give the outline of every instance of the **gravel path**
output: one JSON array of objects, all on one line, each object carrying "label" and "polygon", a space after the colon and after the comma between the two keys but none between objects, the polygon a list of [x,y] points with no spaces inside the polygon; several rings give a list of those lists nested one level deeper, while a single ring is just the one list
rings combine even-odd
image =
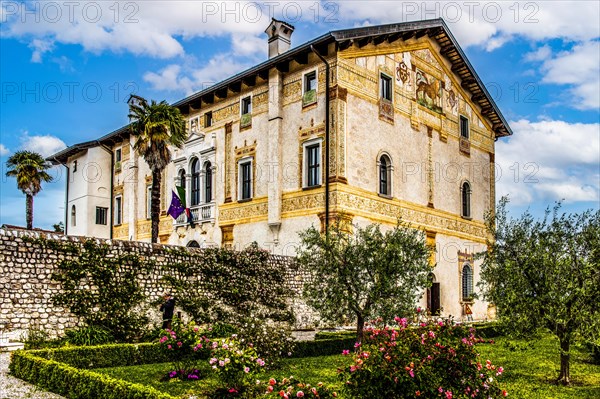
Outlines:
[{"label": "gravel path", "polygon": [[2,352],[0,355],[0,399],[66,399],[61,396],[42,390],[31,384],[24,381],[8,375],[8,367],[10,360],[10,353],[6,352]]}]

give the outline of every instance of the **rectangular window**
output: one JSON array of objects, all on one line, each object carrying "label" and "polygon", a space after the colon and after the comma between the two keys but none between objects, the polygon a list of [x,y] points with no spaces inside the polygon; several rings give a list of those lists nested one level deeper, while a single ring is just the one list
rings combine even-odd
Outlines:
[{"label": "rectangular window", "polygon": [[244,98],[243,97],[241,104],[241,114],[243,115],[247,114],[251,114],[252,110],[252,106],[251,97],[249,96]]},{"label": "rectangular window", "polygon": [[146,203],[147,207],[147,211],[146,215],[147,219],[151,219],[151,214],[152,208],[151,210],[152,204],[152,186],[147,186],[147,199]]},{"label": "rectangular window", "polygon": [[304,93],[308,92],[312,90],[316,90],[317,86],[316,71],[312,71],[304,75]]},{"label": "rectangular window", "polygon": [[115,150],[115,164],[114,166],[116,171],[120,171],[121,169],[122,151],[122,150],[123,149],[119,148]]},{"label": "rectangular window", "polygon": [[465,139],[469,139],[469,120],[465,117],[461,115],[460,118],[460,131],[461,137]]},{"label": "rectangular window", "polygon": [[315,144],[307,145],[305,148],[306,170],[306,186],[311,187],[320,185],[320,142]]},{"label": "rectangular window", "polygon": [[204,116],[204,127],[208,127],[212,126],[213,122],[213,118],[212,111],[208,111],[210,112],[206,112]]},{"label": "rectangular window", "polygon": [[239,163],[239,185],[240,199],[244,200],[252,198],[252,160],[250,159]]},{"label": "rectangular window", "polygon": [[107,223],[108,208],[102,207],[96,207],[96,224],[101,225],[106,225]]},{"label": "rectangular window", "polygon": [[73,166],[72,171],[75,172],[77,171],[78,162],[76,159],[73,163]]},{"label": "rectangular window", "polygon": [[381,98],[390,101],[392,101],[392,81],[391,77],[388,76],[380,73]]},{"label": "rectangular window", "polygon": [[115,198],[114,220],[114,224],[117,225],[121,225],[122,223],[122,197],[121,196]]}]

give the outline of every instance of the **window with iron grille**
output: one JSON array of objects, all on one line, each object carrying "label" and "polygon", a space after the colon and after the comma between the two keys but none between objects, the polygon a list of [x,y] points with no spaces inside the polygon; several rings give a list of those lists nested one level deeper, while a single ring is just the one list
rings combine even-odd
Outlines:
[{"label": "window with iron grille", "polygon": [[96,224],[101,225],[106,225],[107,223],[108,208],[104,207],[96,207]]}]

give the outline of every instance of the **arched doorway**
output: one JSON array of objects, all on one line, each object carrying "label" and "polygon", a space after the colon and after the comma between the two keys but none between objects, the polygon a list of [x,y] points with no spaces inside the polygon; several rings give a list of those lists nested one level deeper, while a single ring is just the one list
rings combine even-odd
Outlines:
[{"label": "arched doorway", "polygon": [[441,309],[440,284],[440,283],[436,281],[436,277],[433,273],[429,273],[429,279],[431,286],[427,290],[427,308],[429,313],[433,316],[439,316]]},{"label": "arched doorway", "polygon": [[192,240],[188,242],[186,246],[192,248],[200,248],[200,246],[198,242],[194,240]]}]

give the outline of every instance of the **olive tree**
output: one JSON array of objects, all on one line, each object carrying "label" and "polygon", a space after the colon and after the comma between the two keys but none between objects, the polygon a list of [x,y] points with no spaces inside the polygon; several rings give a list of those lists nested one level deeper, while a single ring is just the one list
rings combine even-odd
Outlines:
[{"label": "olive tree", "polygon": [[362,340],[365,321],[371,318],[381,317],[387,322],[391,322],[395,316],[407,315],[411,313],[417,300],[428,285],[428,275],[431,271],[429,260],[431,248],[427,246],[423,232],[415,229],[399,221],[395,228],[383,232],[379,225],[373,224],[364,228],[356,227],[352,235],[338,223],[330,226],[326,235],[312,227],[300,233],[301,243],[298,253],[298,263],[313,275],[310,282],[304,286],[304,296],[308,304],[320,313],[323,318],[333,322],[341,322],[346,318],[357,320],[357,340]]},{"label": "olive tree", "polygon": [[578,214],[560,214],[560,204],[551,210],[547,209],[543,218],[537,220],[528,212],[515,219],[507,215],[506,206],[509,200],[502,198],[495,215],[488,215],[486,223],[492,239],[488,243],[488,251],[482,254],[481,287],[485,298],[497,306],[499,319],[515,334],[530,335],[542,328],[546,328],[557,337],[560,345],[560,372],[558,382],[566,385],[570,383],[570,349],[575,339],[581,337],[596,341],[600,327],[600,230],[600,211],[588,211]]}]

